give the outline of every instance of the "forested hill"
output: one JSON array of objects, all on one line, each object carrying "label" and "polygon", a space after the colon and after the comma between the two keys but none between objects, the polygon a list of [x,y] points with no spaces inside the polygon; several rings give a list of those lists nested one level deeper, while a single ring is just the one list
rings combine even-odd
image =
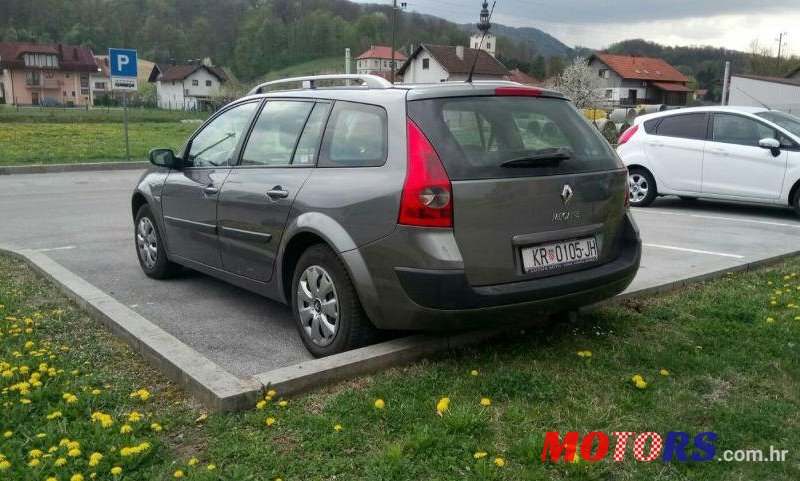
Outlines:
[{"label": "forested hill", "polygon": [[[353,3],[345,0],[0,0],[0,40],[17,40],[89,44],[98,54],[110,47],[137,48],[141,57],[161,62],[173,59],[179,62],[210,56],[216,64],[230,67],[241,80],[248,81],[280,68],[318,58],[343,55],[345,47],[352,47],[354,55],[374,44],[389,44],[391,39],[390,6]],[[432,16],[405,12],[398,16],[397,45],[406,52],[412,44],[430,43],[467,45],[470,33],[461,26]],[[518,45],[516,41],[505,40],[501,57],[515,65],[525,65],[540,53],[534,45]]]}]

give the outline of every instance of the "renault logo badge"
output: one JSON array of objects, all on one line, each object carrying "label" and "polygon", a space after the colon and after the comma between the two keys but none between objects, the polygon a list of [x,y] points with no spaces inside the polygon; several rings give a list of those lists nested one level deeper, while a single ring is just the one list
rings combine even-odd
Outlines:
[{"label": "renault logo badge", "polygon": [[573,196],[573,191],[572,187],[568,184],[564,184],[561,195],[561,199],[563,204],[566,205],[569,203]]}]

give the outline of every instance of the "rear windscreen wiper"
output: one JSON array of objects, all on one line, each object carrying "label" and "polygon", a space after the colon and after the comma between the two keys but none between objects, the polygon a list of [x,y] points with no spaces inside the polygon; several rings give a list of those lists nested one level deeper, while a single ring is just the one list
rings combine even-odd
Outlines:
[{"label": "rear windscreen wiper", "polygon": [[535,166],[544,163],[558,163],[564,160],[568,160],[572,158],[571,151],[568,149],[549,149],[546,151],[541,151],[537,153],[523,156],[505,161],[499,165],[502,167],[512,168],[517,167],[526,167]]}]

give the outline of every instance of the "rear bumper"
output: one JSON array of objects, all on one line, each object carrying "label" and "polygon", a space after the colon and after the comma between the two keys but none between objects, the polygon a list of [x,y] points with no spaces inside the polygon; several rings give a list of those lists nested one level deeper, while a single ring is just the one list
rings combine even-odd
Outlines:
[{"label": "rear bumper", "polygon": [[411,269],[405,268],[395,268],[396,274],[403,288],[410,299],[421,307],[438,310],[453,310],[482,309],[512,304],[535,303],[595,291],[599,287],[621,283],[629,284],[638,270],[641,254],[641,244],[637,241],[632,241],[623,246],[623,250],[618,258],[610,262],[588,269],[562,275],[507,284],[475,287],[469,285],[464,271]]},{"label": "rear bumper", "polygon": [[[544,278],[490,286],[469,286],[463,265],[434,269],[392,267],[376,285],[377,305],[365,306],[369,312],[380,311],[380,316],[371,316],[378,327],[386,329],[429,330],[448,330],[495,326],[529,320],[535,316],[572,310],[607,299],[621,292],[630,284],[639,268],[641,256],[641,242],[636,225],[627,215],[619,255],[612,261],[587,269]],[[381,248],[384,261],[387,251]],[[376,254],[365,252],[368,258]]]}]

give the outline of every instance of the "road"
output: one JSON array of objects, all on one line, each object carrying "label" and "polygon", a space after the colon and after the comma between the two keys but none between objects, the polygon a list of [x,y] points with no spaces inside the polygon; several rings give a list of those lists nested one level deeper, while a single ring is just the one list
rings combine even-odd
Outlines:
[{"label": "road", "polygon": [[[58,262],[130,307],[235,375],[243,377],[311,359],[297,336],[287,307],[190,270],[172,281],[155,281],[144,276],[139,268],[133,247],[129,197],[140,173],[135,171],[118,171],[0,176],[0,244],[41,250]],[[641,228],[645,247],[641,270],[630,290],[644,288],[797,250],[800,221],[789,208],[760,207],[705,201],[687,202],[665,197],[657,200],[652,208],[634,210],[634,215]]]}]

